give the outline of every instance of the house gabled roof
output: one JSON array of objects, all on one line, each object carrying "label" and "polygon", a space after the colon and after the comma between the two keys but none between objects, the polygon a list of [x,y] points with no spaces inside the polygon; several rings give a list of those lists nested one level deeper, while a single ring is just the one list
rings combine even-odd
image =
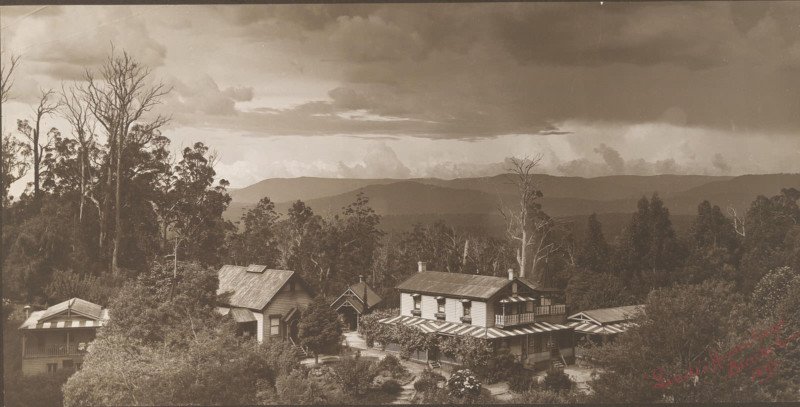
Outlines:
[{"label": "house gabled roof", "polygon": [[363,303],[359,301],[354,301],[350,298],[348,298],[340,303],[340,305],[333,310],[337,311],[341,308],[345,306],[349,306],[355,309],[359,314],[363,314],[365,310],[364,309]]},{"label": "house gabled roof", "polygon": [[[101,307],[101,306],[79,298],[73,298],[51,306],[45,310],[32,312],[20,327],[20,329],[70,328],[87,327],[97,327],[105,325],[109,319],[108,310]],[[70,318],[63,318],[68,314]],[[56,321],[56,317],[60,317]]]},{"label": "house gabled roof", "polygon": [[54,305],[46,309],[41,318],[42,322],[43,321],[60,314],[66,312],[72,313],[93,319],[99,319],[102,312],[102,308],[101,306],[79,298],[73,298]]},{"label": "house gabled roof", "polygon": [[596,324],[601,325],[610,324],[619,322],[630,321],[637,312],[645,310],[643,305],[630,305],[626,306],[587,310],[577,313],[568,317],[568,319],[578,321],[590,321]]},{"label": "house gabled roof", "polygon": [[515,280],[529,286],[529,284],[516,278],[512,280],[502,277],[430,271],[416,273],[396,287],[399,291],[425,294],[440,295],[461,298],[466,298],[482,300],[487,300],[508,286]]},{"label": "house gabled roof", "polygon": [[[369,285],[364,282],[360,282],[352,285],[339,296],[336,300],[332,302],[332,306],[338,302],[349,292],[356,296],[363,306],[364,301],[364,293],[365,287],[367,292],[367,301],[366,308],[368,309],[373,307],[380,303],[382,299]],[[363,307],[361,312],[363,312]]]},{"label": "house gabled roof", "polygon": [[[252,265],[246,266],[225,265],[219,271],[219,282],[218,295],[225,293],[232,293],[226,305],[233,307],[246,308],[259,311],[263,310],[281,289],[294,275],[294,271],[267,269],[263,266]],[[247,269],[261,271],[254,272]]]}]

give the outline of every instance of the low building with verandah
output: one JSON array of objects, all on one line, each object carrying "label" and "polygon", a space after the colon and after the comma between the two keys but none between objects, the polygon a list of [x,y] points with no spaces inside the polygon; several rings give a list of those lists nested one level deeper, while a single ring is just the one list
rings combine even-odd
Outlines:
[{"label": "low building with verandah", "polygon": [[[601,345],[613,340],[618,335],[623,333],[635,325],[634,319],[640,313],[644,312],[644,305],[630,305],[624,306],[586,310],[570,315],[567,319],[567,325],[574,329],[576,343],[586,343],[590,342],[596,345]],[[580,358],[582,356],[579,347],[576,356]]]},{"label": "low building with verandah", "polygon": [[44,310],[28,312],[30,307],[26,307],[26,319],[19,329],[22,335],[22,375],[32,375],[63,370],[74,371],[80,369],[89,345],[96,337],[97,330],[107,324],[109,317],[108,310],[101,306],[79,298],[73,298],[51,306]]}]

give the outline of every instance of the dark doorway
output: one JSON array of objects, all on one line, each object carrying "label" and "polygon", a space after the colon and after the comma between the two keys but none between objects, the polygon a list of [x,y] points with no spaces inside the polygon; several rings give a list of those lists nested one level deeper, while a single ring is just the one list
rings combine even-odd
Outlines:
[{"label": "dark doorway", "polygon": [[293,318],[288,324],[288,332],[289,336],[293,341],[297,342],[298,340],[298,334],[299,330],[298,325],[298,320],[297,318]]},{"label": "dark doorway", "polygon": [[356,331],[358,327],[358,312],[353,308],[349,306],[342,306],[339,310],[341,317],[346,329],[349,331]]}]

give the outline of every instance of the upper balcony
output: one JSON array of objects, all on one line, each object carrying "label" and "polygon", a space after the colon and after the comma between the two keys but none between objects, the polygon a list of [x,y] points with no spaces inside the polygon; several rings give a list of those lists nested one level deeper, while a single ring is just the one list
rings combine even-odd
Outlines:
[{"label": "upper balcony", "polygon": [[557,305],[552,305],[538,306],[534,308],[534,312],[530,312],[508,315],[495,315],[495,325],[499,327],[505,327],[528,324],[536,322],[536,316],[558,315],[562,315],[566,313],[566,306],[562,304]]},{"label": "upper balcony", "polygon": [[41,346],[27,346],[24,353],[24,358],[37,357],[68,356],[82,356],[86,354],[86,344],[71,343],[70,345],[64,344],[58,345],[52,344]]}]

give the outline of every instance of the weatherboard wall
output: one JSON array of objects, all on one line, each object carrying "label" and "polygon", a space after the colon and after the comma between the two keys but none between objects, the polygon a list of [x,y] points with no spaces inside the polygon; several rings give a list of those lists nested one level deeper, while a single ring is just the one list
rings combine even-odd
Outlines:
[{"label": "weatherboard wall", "polygon": [[[472,325],[484,327],[492,326],[494,322],[494,316],[487,313],[489,308],[485,302],[477,301],[471,301],[472,308],[471,313]],[[460,318],[463,316],[463,304],[460,298],[449,298],[445,297],[445,322],[463,323]],[[424,295],[420,295],[421,311],[420,317],[433,320],[438,320],[435,315],[438,311],[438,303],[437,296]],[[400,293],[400,314],[406,316],[413,316],[412,311],[414,308],[414,300],[411,293]]]},{"label": "weatherboard wall", "polygon": [[[297,308],[299,311],[309,305],[312,300],[310,295],[304,288],[302,284],[294,283],[294,291],[291,290],[291,285],[287,282],[273,298],[264,310],[261,315],[256,314],[257,319],[261,317],[257,324],[258,328],[258,336],[262,341],[269,341],[271,338],[268,331],[269,327],[268,325],[270,316],[280,315],[282,319],[287,315],[292,308]],[[281,319],[279,338],[284,338],[288,330],[285,322]]]}]

